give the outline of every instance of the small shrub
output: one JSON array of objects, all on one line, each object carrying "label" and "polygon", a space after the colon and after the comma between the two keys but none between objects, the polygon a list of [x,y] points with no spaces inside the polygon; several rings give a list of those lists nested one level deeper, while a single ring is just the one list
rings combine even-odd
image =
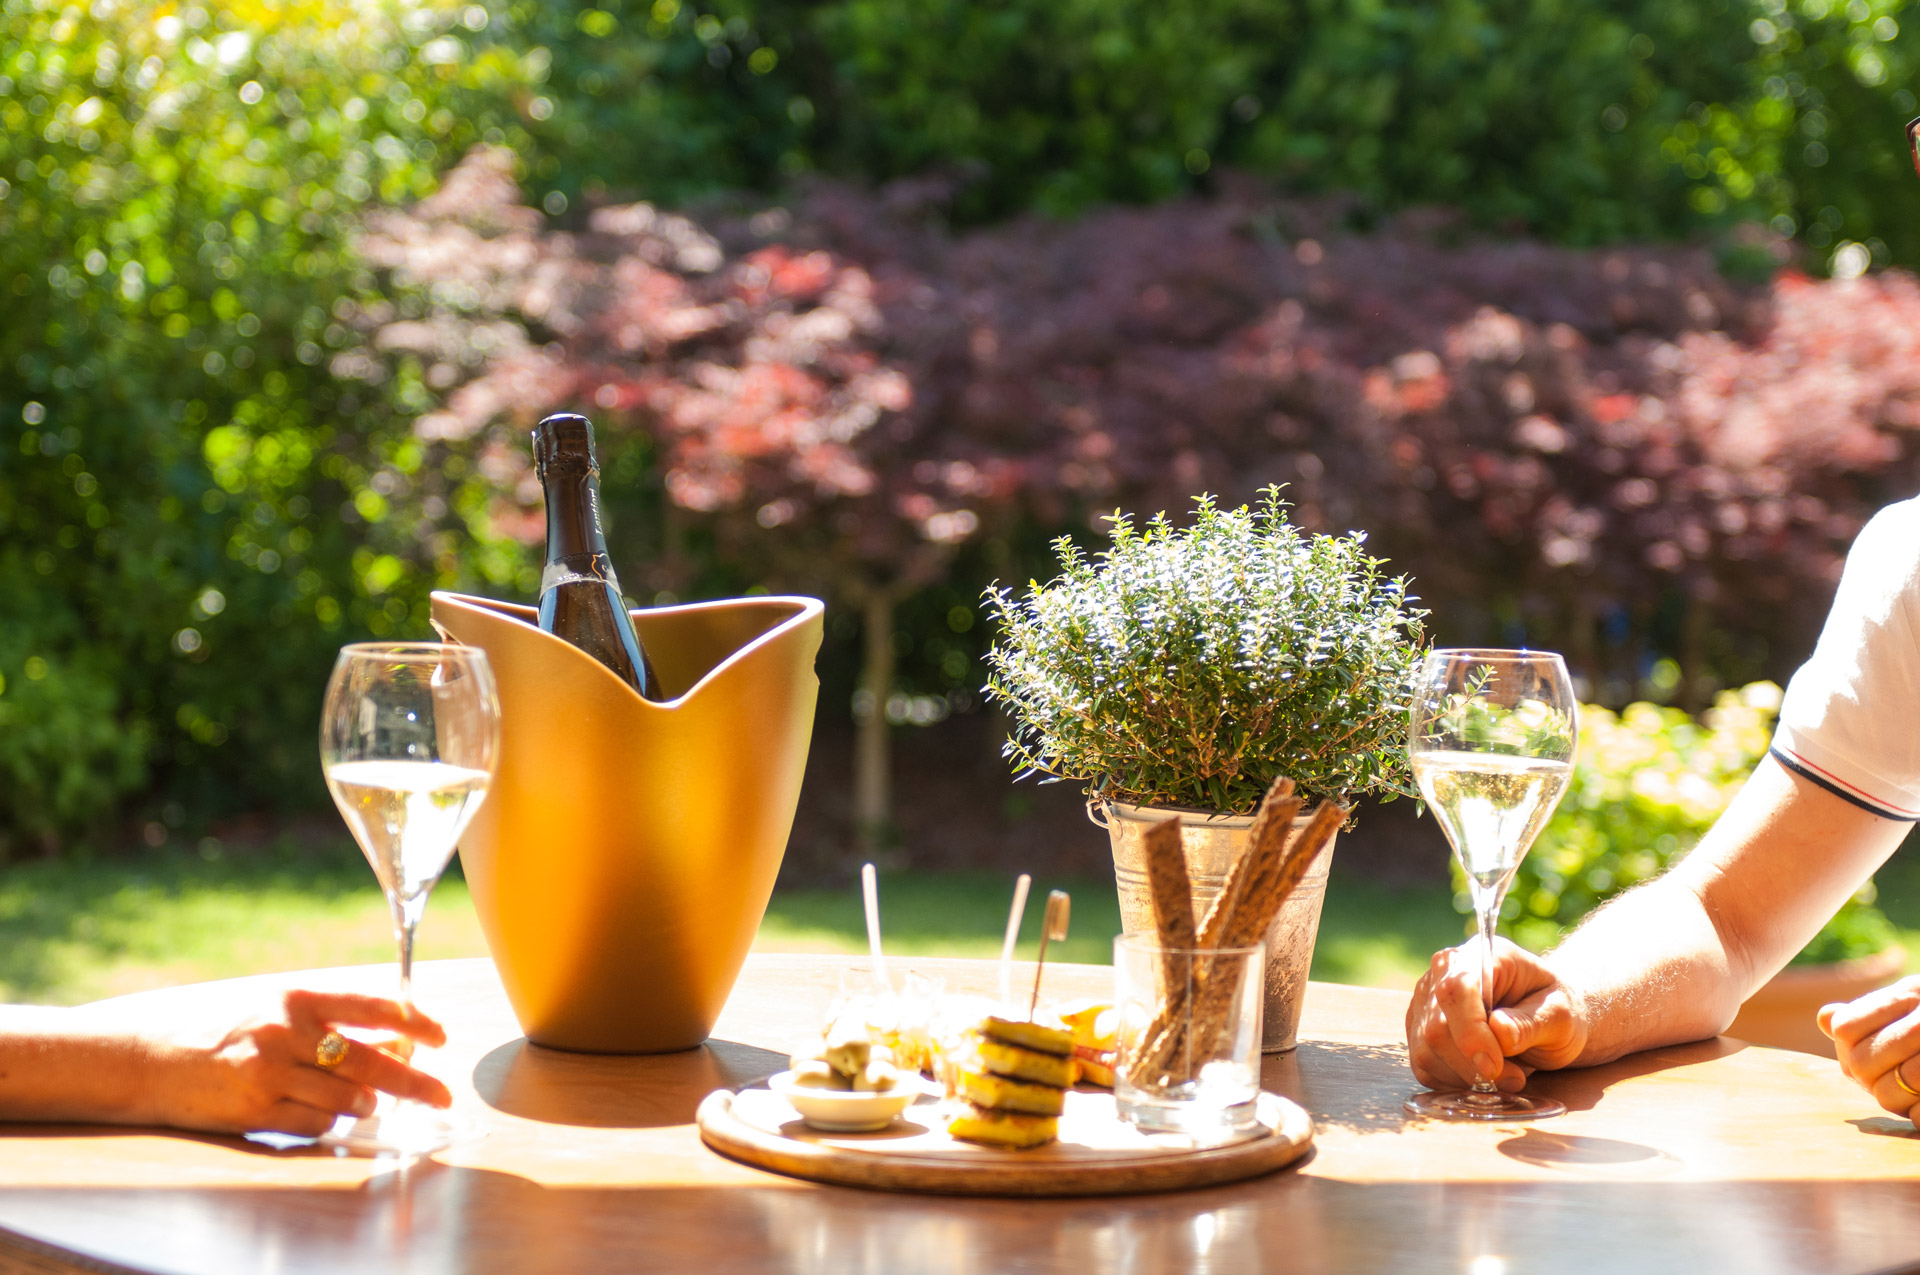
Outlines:
[{"label": "small shrub", "polygon": [[1056,543],[1063,574],[1017,598],[1007,589],[988,590],[988,607],[999,627],[985,690],[1014,718],[1015,730],[1002,752],[1024,773],[1087,781],[1099,796],[1131,803],[1250,813],[1276,777],[1285,773],[1313,798],[1348,802],[1359,794],[1412,795],[1405,755],[1410,670],[1421,652],[1421,611],[1411,606],[1404,579],[1385,577],[1358,534],[1339,538],[1306,534],[1288,523],[1277,488],[1269,488],[1258,507],[1221,511],[1205,496],[1196,502],[1193,526],[1177,531],[1163,513],[1141,530],[1124,514],[1110,519],[1110,547],[1090,559],[1067,538]]}]

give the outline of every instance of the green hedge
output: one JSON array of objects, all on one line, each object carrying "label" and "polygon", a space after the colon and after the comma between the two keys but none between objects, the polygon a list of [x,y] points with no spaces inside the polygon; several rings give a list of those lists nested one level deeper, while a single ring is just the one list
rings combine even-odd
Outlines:
[{"label": "green hedge", "polygon": [[66,6],[6,0],[0,7],[0,599],[0,844],[48,844],[113,814],[119,800],[156,785],[210,813],[317,794],[312,730],[332,650],[348,635],[422,629],[422,595],[436,545],[384,533],[385,492],[402,491],[416,456],[406,418],[429,400],[418,382],[358,395],[329,370],[354,339],[335,316],[370,285],[348,254],[349,231],[362,207],[425,194],[438,168],[475,140],[523,70],[504,49],[470,50],[460,8],[374,3],[248,7],[246,20],[202,7]]},{"label": "green hedge", "polygon": [[1195,0],[1176,6],[1137,0],[726,0],[554,5],[518,0],[495,35],[543,51],[545,77],[531,129],[543,193],[624,192],[669,198],[744,186],[771,188],[807,170],[878,181],[942,171],[962,188],[955,211],[968,220],[1033,208],[1064,215],[1101,200],[1154,200],[1210,181],[1227,164],[1310,189],[1360,196],[1356,217],[1434,202],[1463,208],[1477,224],[1583,243],[1690,234],[1756,219],[1802,235],[1818,261],[1841,238],[1868,243],[1878,256],[1920,264],[1920,189],[1904,156],[1900,125],[1916,109],[1909,84],[1920,61],[1920,19],[1905,0],[1631,0]]}]

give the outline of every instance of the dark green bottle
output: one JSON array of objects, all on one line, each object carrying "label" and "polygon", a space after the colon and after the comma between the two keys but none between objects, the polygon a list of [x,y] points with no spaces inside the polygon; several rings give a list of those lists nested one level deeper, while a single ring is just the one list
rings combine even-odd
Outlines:
[{"label": "dark green bottle", "polygon": [[659,699],[658,681],[633,628],[607,549],[599,512],[598,470],[591,423],[583,416],[562,413],[549,416],[537,425],[532,436],[538,475],[544,489],[547,524],[547,553],[539,594],[538,626],[596,657],[644,698]]}]

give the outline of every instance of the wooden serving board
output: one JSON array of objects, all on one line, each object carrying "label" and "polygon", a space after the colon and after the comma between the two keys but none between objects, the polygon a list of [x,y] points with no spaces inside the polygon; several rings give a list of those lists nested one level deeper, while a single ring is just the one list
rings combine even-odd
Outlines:
[{"label": "wooden serving board", "polygon": [[826,1183],[886,1190],[968,1195],[1073,1196],[1144,1193],[1206,1187],[1266,1174],[1295,1161],[1312,1146],[1312,1121],[1300,1106],[1271,1092],[1259,1094],[1257,1130],[1238,1141],[1197,1147],[1184,1138],[1145,1135],[1118,1118],[1112,1093],[1069,1091],[1058,1142],[1027,1150],[1004,1150],[957,1141],[945,1134],[942,1102],[930,1096],[920,1099],[885,1130],[863,1134],[829,1134],[809,1128],[783,1099],[765,1088],[710,1092],[697,1110],[696,1121],[704,1141],[719,1153],[763,1169]]}]

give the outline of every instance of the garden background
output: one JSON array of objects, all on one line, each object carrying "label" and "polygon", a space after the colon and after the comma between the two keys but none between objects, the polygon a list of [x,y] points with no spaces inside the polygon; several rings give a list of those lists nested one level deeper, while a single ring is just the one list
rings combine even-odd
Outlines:
[{"label": "garden background", "polygon": [[[767,590],[828,599],[821,710],[801,813],[764,944],[857,946],[852,869],[876,857],[901,950],[989,951],[1014,871],[1076,889],[1076,956],[1096,960],[1116,923],[1103,844],[1072,784],[1014,783],[997,751],[1006,728],[980,697],[984,587],[1049,576],[1055,535],[1097,547],[1106,512],[1188,511],[1201,491],[1236,504],[1279,481],[1308,530],[1361,530],[1421,596],[1437,639],[1562,649],[1589,704],[1659,703],[1698,715],[1725,689],[1787,677],[1810,647],[1847,544],[1871,511],[1920,487],[1920,193],[1900,133],[1914,106],[1920,18],[1904,1],[1196,0],[448,4],[318,0],[205,5],[0,1],[0,994],[52,1002],[225,973],[383,958],[385,910],[327,804],[313,749],[320,693],[337,646],[362,637],[423,637],[433,587],[528,599],[537,581],[541,516],[524,437],[547,410],[585,409],[600,425],[613,557],[636,604]],[[1394,983],[1460,933],[1438,832],[1402,805],[1365,810],[1338,855],[1319,974]],[[1546,938],[1572,899],[1630,880],[1617,845],[1591,846],[1517,895],[1515,918]],[[423,955],[481,950],[457,876],[436,897]],[[1684,771],[1701,743],[1679,717],[1646,720],[1641,758]],[[1920,930],[1920,874],[1899,856],[1879,884],[1895,923]],[[1695,835],[1703,808],[1649,797],[1654,837]]]}]

